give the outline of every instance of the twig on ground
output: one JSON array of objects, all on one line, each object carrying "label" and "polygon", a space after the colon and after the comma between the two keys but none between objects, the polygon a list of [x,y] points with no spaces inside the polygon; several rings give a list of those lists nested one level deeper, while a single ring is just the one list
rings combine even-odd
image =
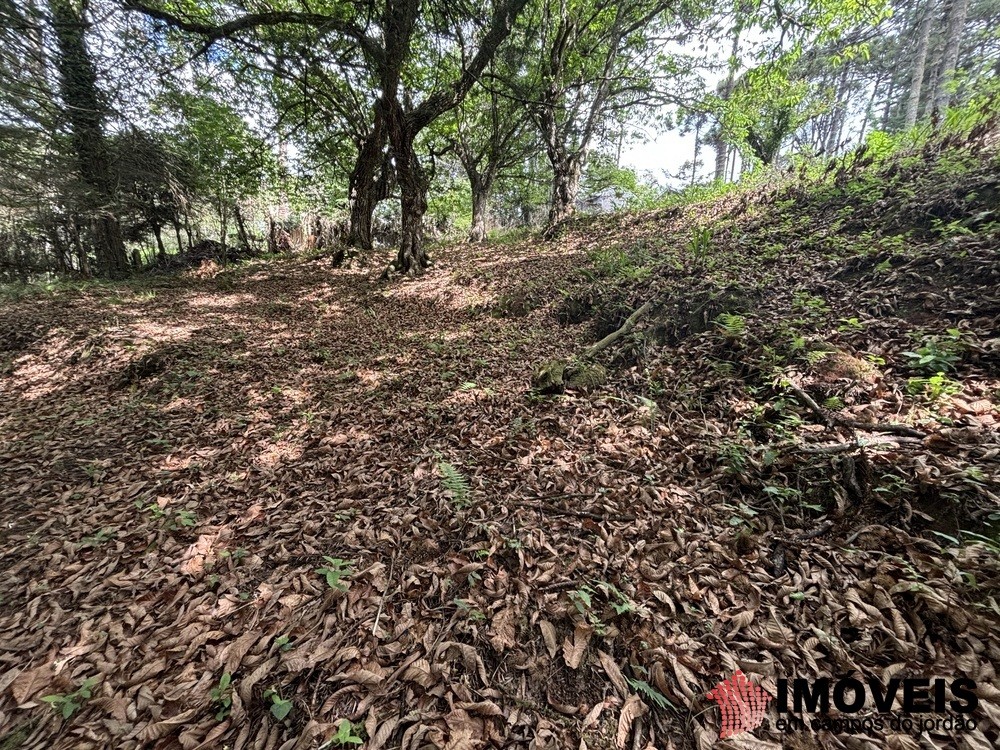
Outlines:
[{"label": "twig on ground", "polygon": [[907,425],[892,423],[868,423],[852,420],[836,419],[837,423],[860,430],[871,432],[889,433],[898,435],[923,439],[928,434]]},{"label": "twig on ground", "polygon": [[615,515],[610,512],[602,514],[586,511],[574,510],[543,504],[540,501],[524,500],[522,501],[516,501],[516,505],[528,509],[540,512],[584,518],[602,522],[612,520],[630,522],[636,521],[638,516],[632,515]]},{"label": "twig on ground", "polygon": [[394,552],[390,563],[389,573],[385,590],[381,596],[376,616],[372,630],[372,635],[375,636],[379,624],[386,597],[390,589],[390,584],[396,559],[396,552]]},{"label": "twig on ground", "polygon": [[832,420],[823,410],[812,397],[807,394],[804,390],[789,381],[787,384],[789,388],[802,403],[806,405],[823,424],[828,426],[832,426]]},{"label": "twig on ground", "polygon": [[828,415],[811,396],[794,383],[788,382],[788,387],[803,404],[819,419],[821,423],[829,427],[839,425],[868,432],[886,433],[922,439],[927,437],[927,433],[907,425],[894,423],[867,423],[855,420],[840,418],[834,415]]},{"label": "twig on ground", "polygon": [[834,526],[834,522],[831,520],[826,520],[813,529],[807,532],[804,532],[791,538],[789,541],[796,542],[806,541],[812,539],[817,538],[828,532]]}]

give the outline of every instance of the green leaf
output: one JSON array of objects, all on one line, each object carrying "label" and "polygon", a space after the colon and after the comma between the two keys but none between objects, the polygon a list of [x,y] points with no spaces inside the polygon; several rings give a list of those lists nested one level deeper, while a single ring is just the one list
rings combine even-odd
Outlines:
[{"label": "green leaf", "polygon": [[339,725],[337,733],[330,739],[330,743],[341,746],[356,744],[362,744],[363,740],[355,734],[355,729],[351,721],[347,719],[343,719]]},{"label": "green leaf", "polygon": [[291,700],[282,699],[276,695],[271,697],[273,702],[270,710],[271,714],[278,720],[281,721],[285,719],[292,709],[293,705]]}]

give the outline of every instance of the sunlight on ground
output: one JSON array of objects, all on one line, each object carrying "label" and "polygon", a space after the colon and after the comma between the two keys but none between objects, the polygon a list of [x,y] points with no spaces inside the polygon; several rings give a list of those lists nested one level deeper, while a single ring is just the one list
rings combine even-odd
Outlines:
[{"label": "sunlight on ground", "polygon": [[190,455],[182,456],[172,454],[165,457],[159,464],[160,470],[169,472],[180,471],[190,468],[198,460],[197,456]]},{"label": "sunlight on ground", "polygon": [[373,390],[383,383],[384,377],[383,372],[365,368],[354,370],[359,382],[365,386],[370,390]]},{"label": "sunlight on ground", "polygon": [[462,310],[495,302],[495,296],[469,285],[461,286],[456,284],[450,276],[436,275],[423,277],[419,282],[401,285],[386,292],[384,298],[397,300],[418,299],[429,300],[446,308],[454,310]]},{"label": "sunlight on ground", "polygon": [[260,441],[263,448],[259,454],[253,458],[253,464],[260,468],[273,469],[285,464],[295,462],[302,458],[304,451],[303,447],[295,441],[288,439],[282,439],[275,442],[267,441]]},{"label": "sunlight on ground", "polygon": [[186,306],[201,309],[231,309],[243,306],[259,304],[256,295],[244,293],[220,295],[217,293],[211,294],[197,294],[190,297],[186,300]]},{"label": "sunlight on ground", "polygon": [[174,398],[166,404],[160,407],[160,410],[165,413],[178,412],[182,412],[187,410],[191,410],[199,413],[204,410],[204,406],[201,402],[185,397],[178,396]]},{"label": "sunlight on ground", "polygon": [[30,356],[14,362],[23,361],[22,365],[16,367],[14,373],[21,383],[23,388],[21,395],[26,401],[33,401],[50,395],[65,387],[68,377],[67,368],[54,366],[48,363],[38,361]]},{"label": "sunlight on ground", "polygon": [[139,318],[128,328],[132,333],[154,342],[177,342],[189,340],[203,329],[200,325],[177,323],[165,323],[161,321],[144,318]]}]

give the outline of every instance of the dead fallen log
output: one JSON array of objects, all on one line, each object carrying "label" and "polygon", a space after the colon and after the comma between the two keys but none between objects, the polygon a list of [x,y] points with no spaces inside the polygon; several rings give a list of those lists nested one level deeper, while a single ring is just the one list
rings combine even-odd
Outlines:
[{"label": "dead fallen log", "polygon": [[917,429],[904,424],[888,423],[869,423],[853,420],[846,420],[838,419],[836,423],[862,431],[892,434],[909,437],[923,439],[927,437],[927,433],[921,431]]}]

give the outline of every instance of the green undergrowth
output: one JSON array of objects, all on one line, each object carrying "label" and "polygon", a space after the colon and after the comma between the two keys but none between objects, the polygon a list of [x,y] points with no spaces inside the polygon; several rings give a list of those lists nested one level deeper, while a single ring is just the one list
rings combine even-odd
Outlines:
[{"label": "green undergrowth", "polygon": [[[1000,511],[995,502],[1000,481],[996,467],[979,462],[1000,395],[1000,353],[996,344],[1000,303],[1000,160],[994,119],[984,117],[888,142],[877,137],[850,154],[820,166],[811,163],[765,183],[757,181],[642,214],[612,217],[565,229],[562,240],[582,245],[589,263],[552,298],[552,313],[561,325],[588,325],[595,340],[619,328],[630,313],[651,299],[658,303],[654,313],[608,355],[613,371],[635,396],[654,401],[661,412],[691,416],[717,433],[694,461],[721,474],[733,489],[733,528],[807,528],[851,505],[861,518],[922,530],[936,539],[1000,538]],[[916,447],[917,436],[962,434],[949,455]],[[895,460],[863,448],[888,436],[902,438]],[[888,432],[858,430],[857,423],[893,425]],[[940,474],[928,479],[927,464]]]}]

